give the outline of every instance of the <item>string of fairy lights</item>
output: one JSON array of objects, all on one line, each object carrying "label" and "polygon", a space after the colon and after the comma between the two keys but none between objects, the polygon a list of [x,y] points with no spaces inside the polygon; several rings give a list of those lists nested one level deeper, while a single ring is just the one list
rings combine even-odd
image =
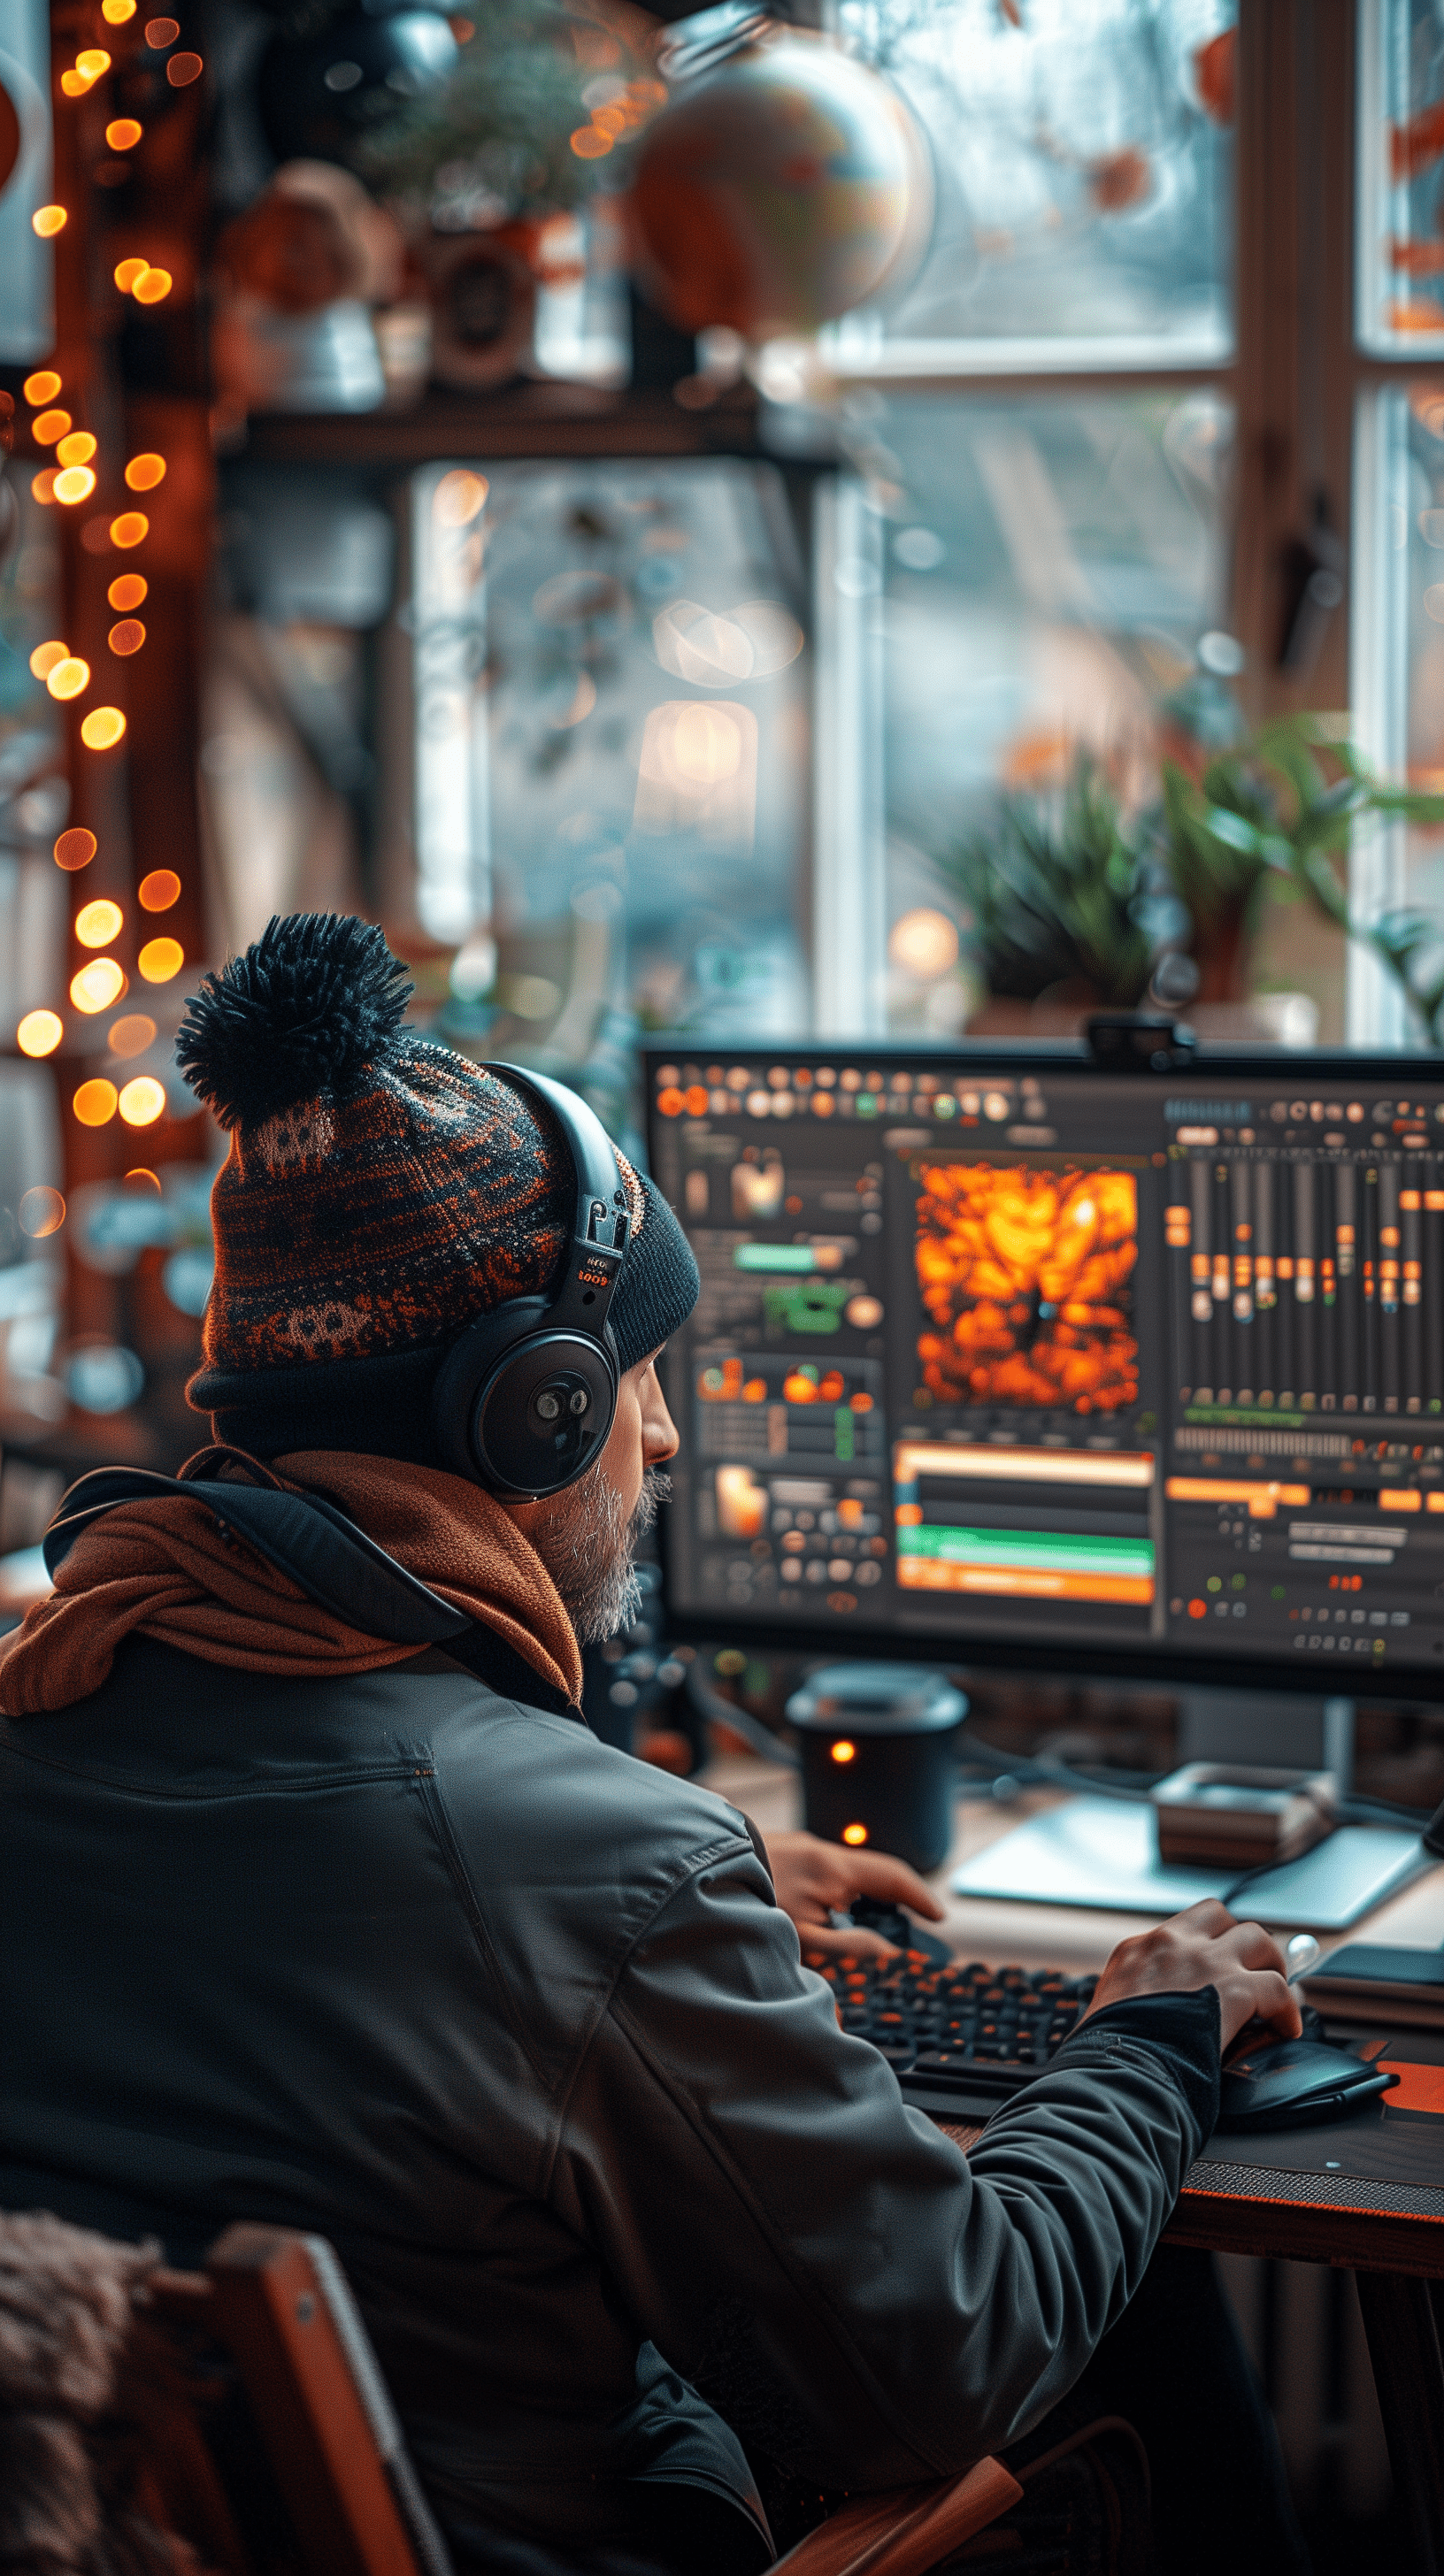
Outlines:
[{"label": "string of fairy lights", "polygon": [[[22,386],[35,446],[54,450],[55,462],[34,474],[30,491],[40,507],[78,511],[98,489],[99,438],[65,407],[63,374],[50,366],[33,372]],[[69,1001],[75,1012],[92,1019],[126,1000],[130,979],[112,950],[125,925],[123,905],[107,897],[79,901],[70,927],[86,959],[69,981]],[[104,701],[104,678],[60,636],[41,642],[30,656],[30,670],[60,705],[95,696],[79,719],[79,742],[90,755],[111,752],[125,739],[128,718],[120,706]],[[152,1074],[139,1073],[127,1080],[93,1075],[77,1084],[70,1101],[71,1114],[84,1127],[101,1128],[117,1117],[132,1130],[152,1126],[167,1108],[164,1084]],[[106,639],[109,654],[122,664],[144,649],[148,633],[140,614],[150,586],[141,570],[119,570],[105,594],[116,619]],[[87,552],[136,553],[151,535],[148,511],[130,506],[81,531]],[[156,17],[138,31],[145,49],[164,57],[169,86],[183,89],[202,74],[202,58],[174,48],[181,29],[174,18]],[[115,288],[144,307],[162,303],[173,287],[171,272],[139,255],[127,255],[113,270]],[[118,1017],[106,1031],[107,1052],[119,1069],[154,1045],[158,1026],[148,1013],[133,1010]],[[15,1030],[19,1051],[34,1060],[53,1056],[65,1037],[65,1024],[56,1009],[27,1009]],[[143,940],[135,962],[142,983],[158,987],[172,982],[186,962],[180,941],[162,933]],[[58,80],[65,99],[81,100],[112,70],[112,52],[100,45],[82,48]],[[30,1191],[19,1213],[27,1233],[53,1234],[65,1221],[65,1201],[57,1190]],[[150,870],[135,891],[141,912],[161,916],[179,900],[183,885],[173,869]],[[53,853],[58,868],[77,877],[100,847],[95,833],[76,825],[58,835]],[[155,451],[129,456],[122,473],[129,493],[149,496],[164,483],[168,461]],[[108,121],[104,136],[111,153],[128,154],[143,140],[144,125],[132,116]],[[36,209],[31,225],[41,239],[53,239],[66,228],[68,208],[52,203]],[[100,14],[108,28],[120,28],[137,15],[138,0],[101,0]],[[126,1176],[160,1186],[148,1169]]]}]

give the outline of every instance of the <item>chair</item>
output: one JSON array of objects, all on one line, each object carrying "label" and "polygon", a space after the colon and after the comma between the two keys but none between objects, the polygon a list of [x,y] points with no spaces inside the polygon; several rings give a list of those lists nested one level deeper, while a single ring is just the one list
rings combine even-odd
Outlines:
[{"label": "chair", "polygon": [[[90,2564],[85,2538],[103,2529],[118,2576],[289,2576],[453,2576],[447,2547],[417,2479],[363,2322],[334,2250],[323,2238],[266,2226],[235,2224],[214,2245],[202,2274],[157,2268],[153,2252],[117,2245],[40,2214],[0,2220],[0,2562],[16,2576]],[[984,2459],[959,2478],[853,2501],[775,2562],[780,2576],[923,2576],[1022,2498],[1023,2488],[996,2460]]]},{"label": "chair", "polygon": [[1024,2488],[997,2460],[988,2456],[959,2477],[924,2489],[910,2488],[860,2499],[842,2508],[777,2561],[769,2576],[922,2576],[1022,2500]]}]

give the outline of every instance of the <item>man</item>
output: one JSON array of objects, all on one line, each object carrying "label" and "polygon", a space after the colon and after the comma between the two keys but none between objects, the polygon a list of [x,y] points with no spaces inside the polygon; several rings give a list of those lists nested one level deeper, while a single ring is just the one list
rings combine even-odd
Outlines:
[{"label": "man", "polygon": [[[1117,2331],[1216,2105],[1219,2050],[1253,2015],[1298,2030],[1274,1943],[1209,1906],[1120,1947],[1082,2029],[965,2158],[902,2098],[882,2058],[840,2031],[746,1820],[711,1796],[597,1744],[579,1718],[579,1645],[624,1617],[632,1543],[677,1443],[654,1363],[697,1296],[696,1266],[668,1208],[618,1157],[631,1234],[610,1310],[621,1383],[606,1449],[583,1479],[550,1500],[505,1503],[461,1473],[432,1392],[456,1339],[507,1299],[548,1295],[566,1257],[578,1190],[568,1152],[519,1091],[404,1028],[405,985],[379,933],[353,921],[286,920],[203,989],[182,1031],[181,1061],[232,1137],[213,1195],[217,1267],[193,1398],[222,1445],[192,1466],[325,1497],[470,1623],[444,1647],[417,1652],[310,1598],[190,1499],[128,1502],[81,1537],[0,1670],[1,2207],[39,2208],[191,2258],[232,2218],[268,2219],[330,2236],[354,2284],[424,2477],[459,2553],[484,2563],[497,2533],[566,2551],[620,2544],[654,2564],[746,2572],[773,2554],[756,2479],[784,2497],[934,2480],[1039,2427]],[[789,1838],[773,1856],[782,1896],[806,1925],[869,1883],[936,1911],[910,1873]],[[1243,2408],[1202,2384],[1175,2390],[1176,2410],[1215,2406],[1236,2482],[1274,2477]],[[1174,2321],[1216,2359],[1219,2326]]]}]

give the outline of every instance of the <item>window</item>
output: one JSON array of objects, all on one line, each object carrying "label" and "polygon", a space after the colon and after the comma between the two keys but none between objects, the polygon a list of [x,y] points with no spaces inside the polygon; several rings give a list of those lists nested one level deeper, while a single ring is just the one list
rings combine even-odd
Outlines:
[{"label": "window", "polygon": [[894,313],[848,318],[828,338],[836,366],[902,375],[1052,368],[1216,363],[1230,355],[1235,11],[1230,0],[840,0],[837,31],[899,84],[929,135],[938,202],[931,248],[920,275]]},{"label": "window", "polygon": [[[972,996],[949,931],[948,849],[985,822],[999,791],[1063,788],[1083,753],[1136,799],[1151,783],[1159,706],[1194,673],[1199,637],[1227,664],[1225,510],[1232,439],[1231,409],[1211,388],[1174,397],[1141,389],[1022,400],[930,393],[874,399],[864,407],[872,478],[857,503],[858,535],[832,571],[832,622],[859,630],[844,666],[866,668],[869,632],[877,667],[868,702],[875,742],[868,751],[859,728],[854,759],[871,758],[884,781],[871,866],[881,879],[876,920],[832,958],[831,1023],[839,1033],[872,1023],[945,1035],[963,1026]],[[827,954],[829,922],[818,918],[818,955]],[[820,876],[820,914],[836,899]]]},{"label": "window", "polygon": [[647,1026],[785,1034],[807,1023],[809,964],[803,904],[807,839],[808,673],[800,560],[776,469],[700,460],[678,465],[431,465],[412,482],[415,901],[422,932],[457,949],[438,1033],[488,1056],[519,1052],[573,1077],[614,1117],[628,1114],[632,1044]]},{"label": "window", "polygon": [[[937,851],[977,822],[1001,789],[1046,781],[1074,745],[1121,767],[1154,757],[1170,699],[1191,670],[1227,680],[1248,722],[1302,708],[1328,712],[1396,779],[1444,788],[1444,23],[1430,0],[1359,0],[1358,9],[1275,11],[1249,0],[867,0],[836,0],[835,24],[903,88],[929,131],[937,168],[938,215],[928,260],[895,311],[853,317],[824,335],[855,497],[825,504],[819,603],[823,724],[851,760],[855,830],[840,852],[838,918],[867,930],[838,943],[842,995],[820,996],[823,1026],[951,1026],[968,1003],[942,936],[912,922],[938,901]],[[1252,961],[1254,986],[1303,991],[1288,1033],[1417,1043],[1397,991],[1371,957],[1299,908],[1269,907]],[[1350,867],[1356,919],[1405,903],[1444,911],[1444,840],[1393,826],[1359,838]],[[851,686],[868,716],[852,729],[827,692]]]},{"label": "window", "polygon": [[[1391,773],[1433,793],[1444,790],[1444,250],[1444,23],[1422,0],[1365,0],[1359,14],[1356,245],[1354,699],[1370,749]],[[1438,921],[1444,950],[1444,841],[1438,833],[1397,827],[1378,835],[1355,857],[1355,901],[1370,912],[1399,907],[1424,909]],[[1400,997],[1365,956],[1350,958],[1350,1033],[1407,1041],[1412,1033]]]}]

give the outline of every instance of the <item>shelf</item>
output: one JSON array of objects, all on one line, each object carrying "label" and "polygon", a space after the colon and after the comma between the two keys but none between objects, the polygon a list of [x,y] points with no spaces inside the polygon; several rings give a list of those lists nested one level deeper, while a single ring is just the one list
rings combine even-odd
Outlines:
[{"label": "shelf", "polygon": [[273,414],[253,416],[244,445],[231,452],[234,461],[303,465],[409,466],[452,456],[491,459],[539,457],[636,458],[729,455],[758,457],[757,396],[747,384],[731,388],[706,410],[684,409],[667,389],[608,390],[560,381],[520,381],[480,398],[430,388],[415,409],[353,414]]}]

